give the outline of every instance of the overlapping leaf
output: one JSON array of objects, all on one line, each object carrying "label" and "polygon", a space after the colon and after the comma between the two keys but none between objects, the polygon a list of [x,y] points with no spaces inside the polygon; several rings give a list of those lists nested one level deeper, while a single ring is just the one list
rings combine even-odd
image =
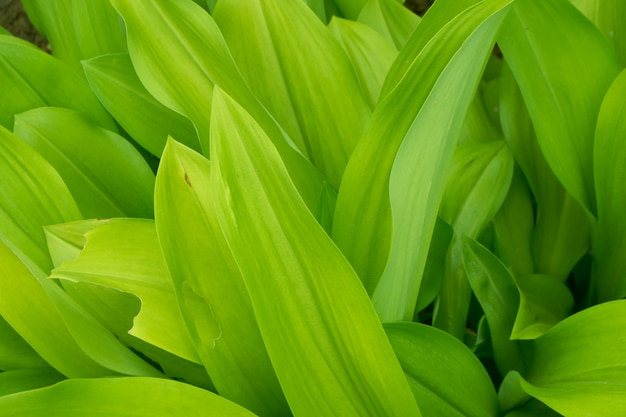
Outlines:
[{"label": "overlapping leaf", "polygon": [[593,24],[583,17],[568,0],[558,0],[546,2],[542,0],[515,1],[498,42],[519,85],[535,129],[540,147],[551,169],[570,194],[590,213],[596,213],[592,163],[594,130],[598,113],[603,96],[620,69],[616,54],[607,40]]},{"label": "overlapping leaf", "polygon": [[38,417],[95,417],[104,415],[111,416],[157,417],[186,417],[190,416],[215,417],[255,417],[253,413],[211,392],[179,382],[164,379],[146,378],[100,378],[98,379],[76,379],[65,381],[48,388],[28,391],[0,398],[0,416],[5,417],[23,416]]},{"label": "overlapping leaf", "polygon": [[46,366],[46,362],[39,356],[9,324],[0,316],[0,370],[4,371],[17,369],[34,368],[42,367]]},{"label": "overlapping leaf", "polygon": [[294,187],[276,150],[258,125],[236,102],[216,89],[212,126],[212,167],[211,184],[214,190],[218,220],[244,278],[265,344],[277,375],[294,415],[303,416],[337,415],[348,416],[416,416],[420,414],[401,369],[366,293],[354,271],[308,210]]},{"label": "overlapping leaf", "polygon": [[83,74],[80,62],[82,60],[109,53],[124,52],[126,48],[124,32],[117,15],[108,0],[91,0],[87,2],[80,0],[59,0],[52,2],[44,0],[24,0],[23,3],[29,17],[50,42],[53,55],[57,57],[75,70],[77,74]]},{"label": "overlapping leaf", "polygon": [[200,149],[195,129],[189,120],[167,108],[150,95],[138,78],[127,53],[100,56],[83,62],[83,67],[88,81],[92,89],[107,109],[135,141],[154,155],[160,158],[169,134],[179,141],[196,150]]},{"label": "overlapping leaf", "polygon": [[31,368],[19,369],[2,372],[0,372],[0,397],[20,392],[49,386],[66,378],[51,367],[43,367],[41,368]]},{"label": "overlapping leaf", "polygon": [[98,101],[86,82],[65,65],[32,45],[20,39],[9,37],[1,37],[0,42],[0,89],[3,93],[3,98],[0,102],[0,124],[9,129],[13,129],[13,115],[38,107],[49,106],[62,107],[77,110],[87,115],[99,125],[113,131],[117,130],[115,124],[110,116]]},{"label": "overlapping leaf", "polygon": [[172,276],[175,290],[184,317],[200,357],[220,394],[247,407],[261,415],[274,416],[289,415],[288,408],[266,352],[256,321],[243,279],[218,224],[210,184],[210,163],[207,159],[172,140],[168,143],[158,174],[156,193],[156,222],[159,238],[167,264]]},{"label": "overlapping leaf", "polygon": [[85,217],[109,217],[132,216],[149,218],[153,216],[153,203],[154,175],[146,162],[135,148],[121,136],[95,125],[92,121],[80,113],[66,109],[50,107],[44,107],[26,112],[16,116],[15,133],[40,153],[57,170],[64,180]]},{"label": "overlapping leaf", "polygon": [[420,18],[406,8],[396,0],[365,0],[363,6],[358,15],[358,21],[371,27],[395,45],[398,50],[402,49],[419,23],[420,23]]}]

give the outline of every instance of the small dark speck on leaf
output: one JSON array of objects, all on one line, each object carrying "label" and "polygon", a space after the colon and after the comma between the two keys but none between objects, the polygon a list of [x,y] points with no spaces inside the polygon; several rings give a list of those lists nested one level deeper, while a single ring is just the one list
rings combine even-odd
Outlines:
[{"label": "small dark speck on leaf", "polygon": [[184,179],[187,184],[191,187],[192,187],[190,180],[186,172],[184,174]]}]

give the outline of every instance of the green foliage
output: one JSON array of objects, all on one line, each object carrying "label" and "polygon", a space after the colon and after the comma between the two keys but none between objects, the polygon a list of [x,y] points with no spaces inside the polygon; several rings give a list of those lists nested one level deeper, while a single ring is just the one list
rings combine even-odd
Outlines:
[{"label": "green foliage", "polygon": [[624,2],[617,0],[438,0],[422,19],[394,0],[137,0],[23,1],[30,18],[51,43],[52,56],[0,30],[0,416],[434,416],[621,416],[626,414],[626,273],[625,179],[626,94]]}]

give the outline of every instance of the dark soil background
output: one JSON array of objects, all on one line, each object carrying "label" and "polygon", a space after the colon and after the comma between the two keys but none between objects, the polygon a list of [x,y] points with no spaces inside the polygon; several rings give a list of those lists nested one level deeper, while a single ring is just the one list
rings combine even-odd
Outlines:
[{"label": "dark soil background", "polygon": [[[16,36],[26,40],[36,45],[45,51],[50,52],[50,46],[46,39],[40,34],[36,30],[32,25],[26,14],[20,0],[0,0],[0,25]],[[435,0],[406,0],[404,5],[421,17]]]}]

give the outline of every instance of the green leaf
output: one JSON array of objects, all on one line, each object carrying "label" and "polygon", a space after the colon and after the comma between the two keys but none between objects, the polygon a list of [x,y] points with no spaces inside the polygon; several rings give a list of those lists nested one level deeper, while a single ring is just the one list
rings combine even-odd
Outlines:
[{"label": "green leaf", "polygon": [[370,112],[348,57],[331,33],[302,1],[280,0],[257,0],[244,3],[237,0],[221,0],[213,15],[239,68],[254,93],[285,130],[298,147],[325,176],[333,187],[338,187],[346,164],[369,119]]},{"label": "green leaf", "polygon": [[[443,188],[443,171],[450,161],[466,110],[473,95],[499,25],[505,14],[508,1],[484,1],[450,17],[444,8],[439,13],[451,19],[444,31],[424,19],[412,37],[413,41],[400,53],[385,82],[379,105],[375,109],[368,129],[348,164],[339,194],[333,229],[333,238],[356,270],[374,301],[383,320],[412,319],[424,266]],[[433,36],[428,43],[422,40],[423,36]],[[432,14],[435,25],[439,21],[436,13]],[[447,104],[442,108],[432,102]]]},{"label": "green leaf", "polygon": [[[295,183],[310,208],[314,205],[324,180],[322,176],[301,153],[296,150],[291,140],[254,95],[246,83],[235,63],[223,37],[211,16],[196,4],[188,0],[172,2],[167,0],[141,1],[128,0],[109,0],[123,17],[126,24],[130,57],[140,79],[149,92],[166,106],[188,117],[196,126],[203,152],[208,155],[209,149],[209,124],[213,89],[216,84],[242,104],[261,125],[279,151]],[[159,27],[158,48],[155,42],[154,27]]]},{"label": "green leaf", "polygon": [[98,126],[80,113],[67,109],[47,107],[31,110],[16,116],[14,132],[41,154],[61,175],[72,193],[84,217],[112,217],[129,216],[149,218],[153,216],[153,201],[154,175],[146,162],[132,145],[122,137]]},{"label": "green leaf", "polygon": [[556,324],[570,315],[574,306],[574,299],[570,291],[565,284],[558,279],[550,276],[533,274],[519,277],[516,282],[520,295],[519,309],[511,335],[511,339],[535,339],[543,334]]},{"label": "green leaf", "polygon": [[329,24],[329,28],[344,49],[350,60],[357,77],[360,86],[366,97],[372,110],[378,101],[384,79],[397,55],[398,51],[396,47],[382,36],[364,24],[335,17]]},{"label": "green leaf", "polygon": [[48,247],[53,263],[54,267],[59,267],[64,261],[71,261],[77,258],[84,247],[86,241],[85,234],[89,231],[110,220],[108,219],[104,220],[98,219],[92,219],[46,226],[44,226],[44,230]]},{"label": "green leaf", "polygon": [[319,223],[324,229],[329,236],[332,230],[332,222],[336,206],[337,194],[335,190],[327,183],[325,183],[321,191],[317,202],[312,212]]},{"label": "green leaf", "polygon": [[[545,1],[541,0],[515,1],[498,42],[519,85],[535,129],[540,147],[551,169],[570,194],[591,214],[596,213],[592,163],[593,153],[593,134],[601,101],[610,84],[617,75],[620,68],[616,55],[605,37],[566,0]],[[571,68],[580,69],[574,72]]]},{"label": "green leaf", "polygon": [[622,66],[626,65],[626,27],[623,23],[624,16],[626,16],[626,3],[620,0],[604,0],[600,1],[594,0],[570,0],[587,18],[591,20],[612,44],[621,60]]},{"label": "green leaf", "polygon": [[3,371],[19,369],[45,367],[46,363],[0,315],[0,370]]},{"label": "green leaf", "polygon": [[223,92],[216,90],[212,125],[212,169],[211,182],[214,192],[218,219],[243,275],[265,344],[277,375],[294,415],[303,416],[337,415],[346,416],[420,416],[419,411],[402,371],[367,295],[357,276],[343,256],[306,207],[290,179],[278,153],[260,127],[242,108]]},{"label": "green leaf", "polygon": [[626,297],[626,259],[624,255],[626,248],[626,222],[623,216],[623,208],[626,203],[626,193],[623,187],[626,176],[626,170],[623,162],[626,157],[626,146],[623,142],[626,132],[626,123],[623,117],[626,107],[623,99],[626,93],[626,71],[622,71],[609,90],[603,102],[599,115],[595,138],[594,155],[595,179],[597,194],[598,220],[592,252],[593,258],[593,270],[596,298],[599,302]]},{"label": "green leaf", "polygon": [[54,384],[66,378],[50,367],[45,368],[32,368],[12,370],[4,372],[0,372],[0,397],[24,391],[45,387]]},{"label": "green leaf", "polygon": [[626,333],[622,331],[626,323],[626,301],[622,300],[600,304],[582,311],[562,321],[542,336],[534,341],[533,361],[523,378],[516,372],[506,378],[514,379],[524,391],[561,414],[574,417],[581,416],[623,416],[626,410],[626,357],[622,349],[626,343]]},{"label": "green leaf", "polygon": [[427,416],[457,417],[498,417],[498,399],[493,385],[485,369],[479,360],[464,344],[448,334],[430,326],[407,322],[385,323],[385,330],[403,368],[415,397],[423,414]]},{"label": "green leaf", "polygon": [[4,27],[0,26],[0,35],[7,35],[12,36],[10,32],[7,31]]},{"label": "green leaf", "polygon": [[265,348],[242,276],[217,221],[213,192],[209,182],[211,175],[210,164],[207,159],[171,139],[164,153],[158,173],[155,197],[157,231],[166,261],[172,276],[175,292],[186,323],[200,357],[219,393],[229,399],[243,405],[261,415],[274,416],[289,415],[288,408]]},{"label": "green leaf", "polygon": [[420,22],[420,18],[396,0],[365,0],[364,4],[358,16],[358,21],[367,25],[375,30],[389,41],[395,45],[398,50],[402,49]]},{"label": "green leaf", "polygon": [[0,124],[9,129],[13,129],[13,115],[38,107],[51,106],[62,107],[80,111],[92,119],[101,126],[113,131],[117,129],[113,120],[103,107],[90,89],[87,83],[65,65],[27,42],[13,37],[0,37],[0,89],[3,93],[3,98],[0,102]]},{"label": "green leaf", "polygon": [[155,156],[160,157],[169,134],[179,141],[196,150],[200,149],[195,128],[187,118],[169,109],[159,102],[148,92],[139,79],[127,53],[100,56],[82,62],[86,77],[92,89],[107,109],[135,141]]},{"label": "green leaf", "polygon": [[91,0],[87,2],[79,0],[58,0],[51,3],[45,0],[23,0],[24,7],[37,28],[50,42],[53,55],[73,68],[77,74],[83,74],[80,62],[82,60],[109,53],[122,52],[126,51],[126,42],[122,26],[115,11],[108,0]]},{"label": "green leaf", "polygon": [[174,289],[158,242],[154,222],[147,220],[123,219],[113,219],[86,233],[86,245],[76,260],[66,262],[52,271],[50,277],[75,282],[101,285],[136,295],[141,300],[141,311],[134,319],[130,334],[169,352],[191,361],[200,362],[183,322],[174,293]]},{"label": "green leaf", "polygon": [[532,250],[535,272],[556,277],[565,281],[575,265],[588,250],[590,245],[590,223],[582,207],[561,185],[548,165],[539,147],[531,121],[519,88],[508,65],[504,65],[500,85],[500,110],[502,126],[505,138],[524,174],[536,202],[536,222],[532,237]]},{"label": "green leaf", "polygon": [[463,238],[463,260],[470,285],[483,310],[489,326],[495,362],[501,374],[505,375],[510,370],[524,370],[523,342],[509,340],[514,325],[520,300],[519,294],[514,281],[504,265],[489,250],[473,239]]},{"label": "green leaf", "polygon": [[24,392],[0,398],[0,416],[61,417],[95,417],[105,415],[109,416],[158,417],[162,416],[173,417],[204,416],[209,417],[255,417],[253,413],[211,392],[179,382],[169,380],[150,378],[101,378],[97,379],[75,379],[61,382],[51,387]]}]

